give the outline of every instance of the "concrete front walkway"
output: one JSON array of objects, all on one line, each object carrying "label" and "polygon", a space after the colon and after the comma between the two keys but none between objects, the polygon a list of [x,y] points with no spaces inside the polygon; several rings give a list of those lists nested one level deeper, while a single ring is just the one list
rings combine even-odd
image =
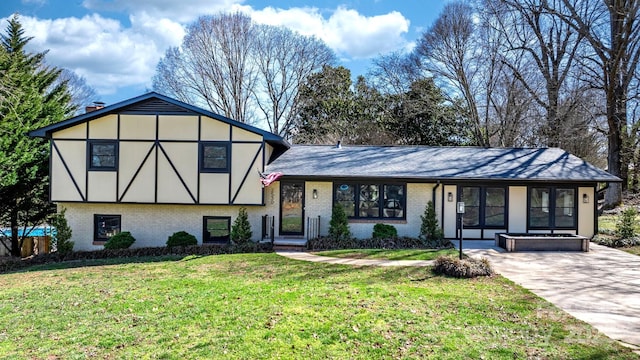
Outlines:
[{"label": "concrete front walkway", "polygon": [[[502,249],[494,246],[494,241],[481,241],[465,240],[463,244],[463,252],[469,256],[479,258],[484,257],[489,259],[495,270],[503,276],[526,288],[577,318],[588,323],[609,337],[627,344],[640,346],[640,257],[618,250],[592,244],[589,252],[523,252],[507,253]],[[434,261],[404,260],[400,261],[361,259],[350,259],[326,257],[306,253],[281,251],[277,254],[298,260],[359,266],[432,266]],[[454,241],[456,248],[459,242]]]},{"label": "concrete front walkway", "polygon": [[[577,318],[590,324],[611,338],[631,345],[640,346],[640,257],[618,250],[590,243],[590,252],[522,252],[506,253],[500,248],[495,247],[493,241],[463,241],[463,252],[470,256],[478,258],[483,257],[488,258],[495,270],[503,276],[528,289]],[[456,248],[459,242],[454,241]]]}]

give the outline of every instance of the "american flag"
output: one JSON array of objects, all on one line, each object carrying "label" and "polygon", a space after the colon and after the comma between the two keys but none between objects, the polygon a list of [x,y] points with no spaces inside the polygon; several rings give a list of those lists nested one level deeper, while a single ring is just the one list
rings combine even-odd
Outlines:
[{"label": "american flag", "polygon": [[260,172],[260,180],[263,185],[263,186],[267,187],[268,186],[272,183],[280,178],[283,174],[280,172],[276,172],[268,174],[264,174]]}]

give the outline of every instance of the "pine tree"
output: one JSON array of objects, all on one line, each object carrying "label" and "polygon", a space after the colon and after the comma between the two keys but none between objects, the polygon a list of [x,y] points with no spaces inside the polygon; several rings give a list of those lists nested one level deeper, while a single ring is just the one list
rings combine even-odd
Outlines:
[{"label": "pine tree", "polygon": [[66,209],[62,207],[61,211],[53,215],[49,221],[50,225],[55,228],[55,239],[56,251],[61,254],[64,255],[71,253],[73,250],[74,243],[75,242],[71,241],[72,235],[72,230],[69,226],[65,217]]},{"label": "pine tree", "polygon": [[3,245],[10,250],[13,256],[19,256],[24,238],[19,236],[19,231],[43,222],[53,209],[48,202],[48,169],[49,148],[46,140],[29,138],[26,134],[30,131],[62,120],[72,113],[73,109],[70,104],[70,96],[66,88],[66,83],[55,83],[61,70],[45,65],[45,52],[33,54],[26,51],[25,47],[32,38],[24,37],[24,31],[16,14],[9,21],[5,34],[0,35],[0,204],[0,224],[11,229],[10,247],[3,241]]},{"label": "pine tree", "polygon": [[248,216],[245,207],[240,208],[238,217],[235,220],[231,230],[231,240],[236,244],[244,244],[251,240],[252,234],[251,226],[248,220]]},{"label": "pine tree", "polygon": [[425,242],[430,241],[437,241],[442,240],[444,236],[440,227],[438,223],[437,216],[433,202],[429,201],[426,206],[423,215],[421,215],[421,220],[422,220],[419,238]]},{"label": "pine tree", "polygon": [[332,216],[330,221],[329,236],[336,240],[347,240],[351,238],[351,234],[348,223],[348,219],[343,207],[339,204],[335,204],[332,211]]}]

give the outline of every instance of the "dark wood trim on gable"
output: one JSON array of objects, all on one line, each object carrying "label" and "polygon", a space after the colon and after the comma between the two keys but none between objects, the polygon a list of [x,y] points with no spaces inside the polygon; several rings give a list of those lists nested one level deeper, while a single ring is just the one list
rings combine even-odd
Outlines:
[{"label": "dark wood trim on gable", "polygon": [[[201,175],[199,171],[198,172],[196,182],[196,203],[200,203],[200,195],[201,179]],[[202,138],[202,115],[198,115],[198,143],[200,143]],[[200,154],[198,154],[197,166],[199,170],[201,166]],[[199,146],[198,144],[198,151],[200,151]]]},{"label": "dark wood trim on gable", "polygon": [[155,157],[155,165],[154,186],[155,186],[154,191],[154,202],[157,203],[158,201],[158,168],[159,154],[157,148],[159,145],[159,116],[156,112],[155,137],[155,144],[156,148]]}]

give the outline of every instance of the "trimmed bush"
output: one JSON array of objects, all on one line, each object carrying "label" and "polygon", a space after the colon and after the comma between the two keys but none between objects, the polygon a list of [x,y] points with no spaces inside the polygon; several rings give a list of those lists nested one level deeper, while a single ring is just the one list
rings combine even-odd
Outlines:
[{"label": "trimmed bush", "polygon": [[168,237],[167,244],[166,242],[167,247],[186,246],[197,245],[197,240],[194,235],[189,234],[185,231],[178,231]]},{"label": "trimmed bush", "polygon": [[636,246],[640,245],[640,238],[636,236],[629,238],[620,238],[616,236],[597,234],[592,239],[592,241],[600,245],[615,248],[625,247]]},{"label": "trimmed bush", "polygon": [[346,240],[351,239],[351,233],[349,228],[348,219],[343,207],[339,204],[335,204],[332,211],[332,216],[330,221],[329,236],[330,237],[336,240]]},{"label": "trimmed bush", "polygon": [[117,234],[108,239],[106,243],[104,244],[104,248],[109,250],[118,249],[128,249],[135,241],[135,239],[128,230]]},{"label": "trimmed bush", "polygon": [[372,236],[375,239],[387,239],[394,238],[398,237],[397,230],[394,226],[380,223],[374,225]]},{"label": "trimmed bush", "polygon": [[68,224],[65,216],[66,208],[62,208],[60,212],[53,215],[48,223],[56,229],[55,236],[53,236],[53,245],[58,253],[64,255],[71,253],[73,251],[74,243],[71,239],[72,235],[72,231]]},{"label": "trimmed bush", "polygon": [[331,237],[319,237],[321,238],[312,239],[307,242],[307,248],[310,250],[325,250],[348,249],[392,249],[425,248],[425,247],[420,239],[407,237],[367,239],[355,239],[351,238],[347,239],[335,239]]},{"label": "trimmed bush", "polygon": [[448,256],[439,256],[435,261],[433,270],[436,274],[440,274],[460,278],[471,278],[481,276],[490,276],[494,274],[494,272],[489,262],[486,258],[479,259],[468,258],[462,260]]},{"label": "trimmed bush", "polygon": [[231,239],[233,243],[238,245],[242,244],[246,244],[251,241],[252,233],[251,226],[248,220],[248,216],[245,207],[240,208],[238,217],[235,220],[232,226],[231,233]]}]

